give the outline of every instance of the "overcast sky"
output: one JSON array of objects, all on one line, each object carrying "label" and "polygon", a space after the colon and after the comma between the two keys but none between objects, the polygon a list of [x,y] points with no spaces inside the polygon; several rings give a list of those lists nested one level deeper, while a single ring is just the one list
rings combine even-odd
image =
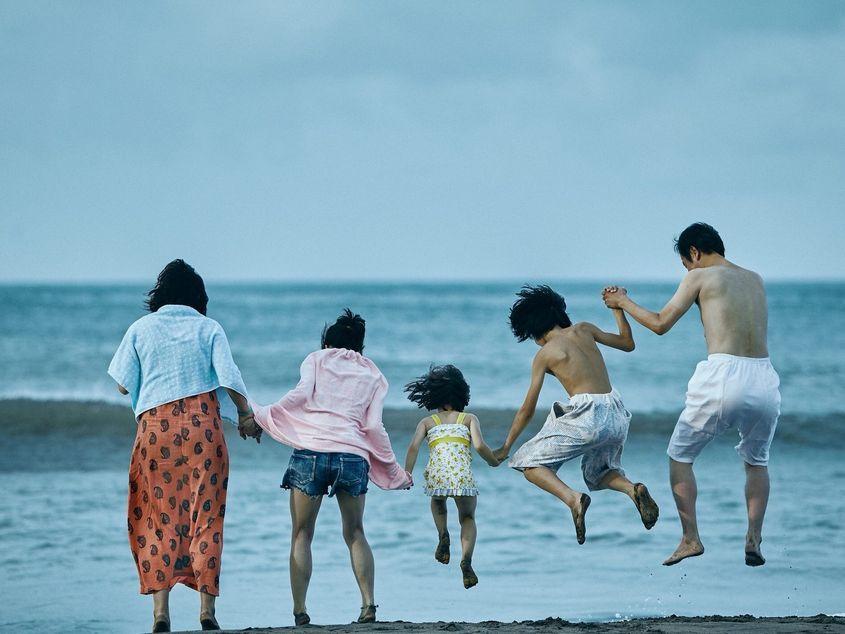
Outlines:
[{"label": "overcast sky", "polygon": [[285,279],[676,278],[682,273],[671,240],[691,221],[706,220],[720,229],[731,258],[772,278],[844,278],[845,265],[845,2],[461,2],[47,2],[0,0],[0,280],[149,280],[170,258],[185,257],[208,279]]}]

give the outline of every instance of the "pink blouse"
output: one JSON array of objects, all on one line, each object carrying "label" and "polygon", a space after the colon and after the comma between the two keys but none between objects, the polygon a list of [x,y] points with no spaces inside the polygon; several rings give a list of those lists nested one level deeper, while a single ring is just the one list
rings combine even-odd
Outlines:
[{"label": "pink blouse", "polygon": [[382,422],[383,404],[388,388],[387,381],[375,364],[369,359],[356,352],[346,349],[327,348],[309,354],[301,364],[299,384],[279,401],[269,406],[252,405],[258,424],[276,441],[298,449],[306,449],[319,452],[343,452],[359,455],[369,462],[369,479],[381,489],[408,489],[413,483],[411,476],[399,465]]}]

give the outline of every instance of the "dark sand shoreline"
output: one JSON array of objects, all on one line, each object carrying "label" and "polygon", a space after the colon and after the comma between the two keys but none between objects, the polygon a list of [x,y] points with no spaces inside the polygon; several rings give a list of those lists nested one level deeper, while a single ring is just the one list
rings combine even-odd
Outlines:
[{"label": "dark sand shoreline", "polygon": [[401,621],[370,624],[309,625],[304,628],[289,627],[257,628],[223,631],[244,634],[273,634],[281,632],[307,630],[346,633],[373,631],[384,632],[444,632],[457,631],[469,634],[479,634],[483,632],[521,633],[554,632],[574,633],[587,632],[606,633],[633,632],[673,634],[691,634],[721,632],[760,634],[766,633],[779,634],[798,632],[814,633],[819,632],[845,632],[845,617],[836,617],[821,614],[807,617],[753,617],[749,615],[729,616],[718,615],[697,617],[673,616],[658,618],[637,619],[615,622],[570,622],[563,619],[550,617],[544,620],[503,623],[498,621],[484,621],[476,623],[458,622],[443,622],[413,623]]}]

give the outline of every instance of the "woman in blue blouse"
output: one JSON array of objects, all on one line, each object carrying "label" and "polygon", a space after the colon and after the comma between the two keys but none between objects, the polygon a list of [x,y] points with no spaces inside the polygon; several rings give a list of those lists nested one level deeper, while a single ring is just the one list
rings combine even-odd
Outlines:
[{"label": "woman in blue blouse", "polygon": [[129,394],[138,424],[129,472],[128,528],[130,544],[138,570],[141,594],[153,594],[154,632],[170,632],[169,591],[178,582],[201,592],[200,621],[203,630],[219,629],[213,609],[219,589],[224,520],[229,463],[222,423],[227,409],[237,410],[239,433],[260,439],[260,429],[255,424],[240,371],[234,362],[225,333],[217,322],[205,316],[208,299],[202,278],[180,258],[169,263],[159,275],[156,286],[147,294],[150,313],[130,325],[109,367],[109,373],[117,382],[120,393]]}]

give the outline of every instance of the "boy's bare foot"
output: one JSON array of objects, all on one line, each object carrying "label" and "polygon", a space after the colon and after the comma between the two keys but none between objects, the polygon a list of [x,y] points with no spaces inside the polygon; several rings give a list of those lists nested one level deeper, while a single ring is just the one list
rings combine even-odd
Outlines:
[{"label": "boy's bare foot", "polygon": [[755,542],[753,540],[747,539],[745,547],[745,562],[747,566],[755,567],[764,565],[766,561],[761,552],[760,547],[760,543],[762,540]]},{"label": "boy's bare foot", "polygon": [[704,548],[699,540],[689,540],[683,539],[673,554],[663,562],[663,565],[668,566],[674,565],[687,558],[699,556],[704,553]]},{"label": "boy's bare foot", "polygon": [[440,535],[439,542],[435,552],[435,559],[442,564],[448,564],[450,560],[450,538],[449,533],[446,531]]},{"label": "boy's bare foot", "polygon": [[649,491],[645,485],[637,482],[634,486],[634,500],[641,517],[643,524],[648,531],[657,523],[659,515],[659,507],[650,495]]},{"label": "boy's bare foot", "polygon": [[576,532],[576,537],[578,544],[584,544],[586,537],[585,515],[591,502],[590,496],[586,494],[581,494],[578,506],[571,509],[572,516]]},{"label": "boy's bare foot", "polygon": [[470,560],[461,560],[460,566],[463,576],[463,583],[465,588],[468,589],[478,584],[478,578],[473,569]]}]

